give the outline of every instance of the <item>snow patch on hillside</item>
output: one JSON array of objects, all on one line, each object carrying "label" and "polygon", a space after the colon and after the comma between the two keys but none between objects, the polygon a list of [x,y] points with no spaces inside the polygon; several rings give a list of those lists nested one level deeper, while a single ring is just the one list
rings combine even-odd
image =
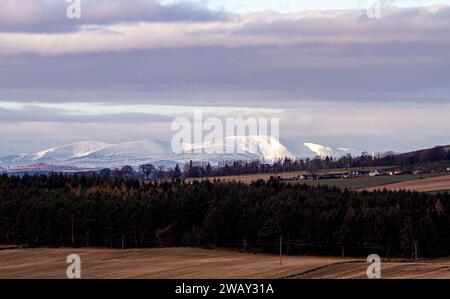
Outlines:
[{"label": "snow patch on hillside", "polygon": [[330,147],[312,143],[304,143],[305,146],[318,156],[323,157],[329,156],[333,156],[334,152],[332,148]]}]

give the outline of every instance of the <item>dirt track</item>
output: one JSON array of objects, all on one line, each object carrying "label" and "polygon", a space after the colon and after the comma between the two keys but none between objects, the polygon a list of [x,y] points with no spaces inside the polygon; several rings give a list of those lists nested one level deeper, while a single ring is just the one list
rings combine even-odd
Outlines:
[{"label": "dirt track", "polygon": [[443,191],[450,190],[450,174],[445,176],[432,177],[419,180],[403,181],[405,182],[384,185],[368,188],[365,190],[371,191],[383,189],[392,190],[392,191],[399,190],[408,190],[424,192],[439,191]]},{"label": "dirt track", "polygon": [[[0,278],[66,278],[66,257],[70,254],[75,253],[81,256],[81,272],[82,278],[162,278],[185,279],[213,279],[254,278],[252,279],[289,278],[305,279],[312,278],[366,278],[366,269],[368,265],[363,259],[354,259],[327,257],[306,257],[298,256],[282,257],[282,266],[278,256],[237,252],[224,250],[212,250],[188,248],[167,248],[165,249],[151,249],[125,250],[122,257],[121,250],[99,249],[14,249],[0,250]],[[411,263],[395,261],[382,263],[382,278],[450,278],[450,258],[430,260],[417,263]]]}]

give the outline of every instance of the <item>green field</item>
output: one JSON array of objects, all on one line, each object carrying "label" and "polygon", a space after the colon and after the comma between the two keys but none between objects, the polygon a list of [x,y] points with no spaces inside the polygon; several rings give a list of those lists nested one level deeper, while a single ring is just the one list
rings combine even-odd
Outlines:
[{"label": "green field", "polygon": [[[380,166],[364,167],[360,167],[340,168],[320,169],[316,173],[323,174],[342,173],[346,173],[356,171],[380,170],[384,170],[387,171],[396,168],[400,167],[396,165],[391,165],[393,166]],[[308,171],[304,171],[305,174]]]},{"label": "green field", "polygon": [[367,176],[363,177],[335,179],[311,180],[306,180],[297,182],[302,184],[304,183],[317,186],[318,185],[323,185],[334,186],[343,189],[358,190],[360,189],[374,187],[387,184],[398,183],[411,180],[415,180],[430,177],[434,175],[428,174],[417,175],[411,174],[406,175],[392,176],[383,176],[371,177]]}]

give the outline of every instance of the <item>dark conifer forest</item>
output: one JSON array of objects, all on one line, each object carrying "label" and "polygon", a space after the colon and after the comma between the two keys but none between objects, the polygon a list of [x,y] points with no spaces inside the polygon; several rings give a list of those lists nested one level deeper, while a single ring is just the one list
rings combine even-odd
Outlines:
[{"label": "dark conifer forest", "polygon": [[280,245],[284,254],[309,254],[357,256],[376,253],[384,257],[413,257],[416,247],[421,257],[450,255],[450,198],[449,194],[432,194],[402,191],[356,192],[323,186],[315,187],[302,184],[289,184],[273,179],[267,182],[259,181],[249,185],[236,182],[202,181],[188,183],[181,181],[152,182],[130,179],[110,179],[99,176],[67,176],[61,175],[16,177],[4,175],[0,177],[0,243],[34,247],[82,247],[139,248],[177,246],[195,246],[208,248],[221,247],[248,251],[274,253],[279,251]]}]

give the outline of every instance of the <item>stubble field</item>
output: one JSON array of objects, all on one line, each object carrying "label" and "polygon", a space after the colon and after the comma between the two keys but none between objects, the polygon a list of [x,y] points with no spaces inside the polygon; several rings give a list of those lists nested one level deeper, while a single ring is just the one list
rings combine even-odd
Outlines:
[{"label": "stubble field", "polygon": [[[81,257],[81,274],[84,279],[118,279],[122,278],[141,279],[157,278],[180,279],[265,279],[290,278],[298,279],[321,278],[334,278],[338,279],[353,278],[366,278],[366,271],[368,264],[362,258],[283,256],[281,266],[279,256],[261,254],[243,253],[228,250],[187,248],[135,249],[126,251],[106,249],[8,249],[0,250],[0,278],[36,279],[45,278],[51,278],[62,279],[66,278],[67,256],[74,253]],[[382,262],[382,278],[450,278],[450,258],[416,262],[398,261]]]}]

